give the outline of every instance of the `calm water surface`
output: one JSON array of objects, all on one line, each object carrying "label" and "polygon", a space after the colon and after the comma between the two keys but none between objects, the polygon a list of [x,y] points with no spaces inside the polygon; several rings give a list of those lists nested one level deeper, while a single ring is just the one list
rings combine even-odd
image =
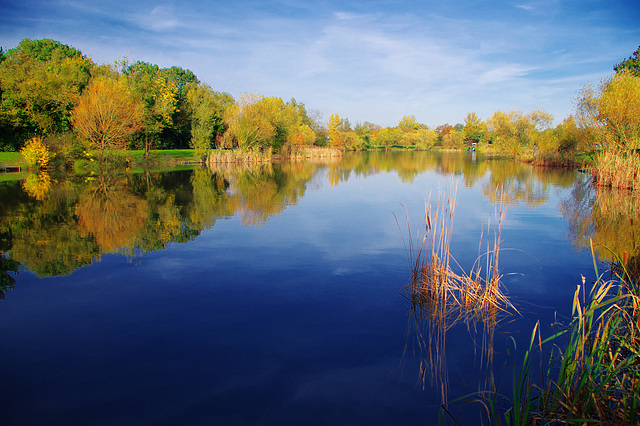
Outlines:
[{"label": "calm water surface", "polygon": [[[265,165],[244,169],[226,167],[158,173],[112,174],[87,178],[30,176],[23,181],[0,183],[0,248],[4,254],[0,311],[0,419],[6,425],[279,424],[436,424],[443,397],[452,399],[478,390],[512,358],[507,355],[508,335],[524,346],[537,319],[548,336],[555,317],[566,321],[581,273],[593,282],[595,274],[587,240],[591,237],[634,255],[636,244],[628,232],[616,233],[620,222],[637,217],[637,206],[623,207],[611,195],[597,194],[577,171],[537,169],[507,161],[486,160],[471,153],[452,154],[370,153],[327,162]],[[452,186],[457,187],[457,204],[451,252],[462,268],[470,269],[485,244],[496,188],[501,186],[508,212],[502,228],[500,264],[504,288],[520,313],[501,318],[487,352],[487,334],[483,322],[453,325],[445,332],[423,312],[416,312],[401,291],[410,276],[407,247],[410,229],[414,239],[424,228],[425,199],[435,200]],[[467,423],[479,421],[477,408],[466,408],[461,415]]]}]

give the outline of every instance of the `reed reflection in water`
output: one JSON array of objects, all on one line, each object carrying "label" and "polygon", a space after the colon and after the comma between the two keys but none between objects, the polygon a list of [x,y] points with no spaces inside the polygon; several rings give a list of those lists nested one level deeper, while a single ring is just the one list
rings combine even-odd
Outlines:
[{"label": "reed reflection in water", "polygon": [[[499,322],[518,311],[501,288],[501,276],[498,268],[502,226],[506,213],[506,206],[501,197],[504,191],[494,197],[498,199],[487,225],[487,238],[485,252],[480,255],[468,273],[456,262],[451,249],[451,244],[457,200],[457,185],[452,184],[448,191],[439,193],[435,207],[430,203],[430,199],[426,200],[424,234],[418,234],[414,245],[409,220],[407,224],[409,244],[408,249],[411,277],[400,293],[410,302],[409,321],[407,328],[404,358],[407,354],[410,340],[414,342],[419,360],[419,379],[424,389],[428,380],[431,386],[439,389],[443,406],[449,400],[446,343],[446,337],[449,330],[458,325],[465,325],[475,346],[480,348],[479,365],[484,374],[483,383],[478,384],[480,389],[493,382],[493,359],[494,335]],[[478,327],[481,327],[481,340],[479,344],[475,339]],[[481,234],[479,250],[483,250],[484,242]]]}]

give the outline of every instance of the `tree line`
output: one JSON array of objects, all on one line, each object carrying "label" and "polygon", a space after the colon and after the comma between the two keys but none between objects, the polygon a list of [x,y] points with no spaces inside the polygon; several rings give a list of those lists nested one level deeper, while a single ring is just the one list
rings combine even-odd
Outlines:
[{"label": "tree line", "polygon": [[179,67],[162,68],[148,62],[121,60],[111,65],[98,65],[73,47],[50,39],[36,40],[23,39],[16,48],[6,51],[0,50],[0,151],[17,151],[35,137],[52,152],[70,156],[87,149],[102,151],[116,149],[178,149],[191,148],[204,152],[215,147],[272,148],[277,151],[288,143],[314,144],[318,123],[309,117],[304,104],[293,99],[285,103],[281,98],[247,94],[236,100],[228,93],[215,91],[211,86],[199,80],[193,72]]},{"label": "tree line", "polygon": [[614,147],[619,151],[637,150],[640,130],[640,93],[639,48],[630,58],[614,66],[615,74],[598,86],[587,85],[580,94],[576,113],[554,127],[552,115],[544,111],[497,111],[485,121],[470,111],[462,123],[441,125],[433,129],[416,121],[415,116],[404,116],[395,127],[383,127],[367,122],[351,125],[348,119],[333,113],[324,124],[318,112],[308,111],[303,102],[253,94],[243,94],[236,99],[228,93],[217,91],[197,78],[194,73],[176,66],[164,68],[146,62],[122,60],[110,65],[99,65],[73,47],[50,39],[34,40],[24,39],[14,48],[7,51],[0,50],[0,150],[17,151],[27,146],[41,164],[46,162],[46,154],[71,158],[86,150],[141,149],[173,149],[192,148],[202,155],[215,148],[233,148],[277,152],[296,146],[325,145],[351,150],[400,147],[423,150],[438,146],[450,148],[481,147],[496,153],[527,159],[576,155],[597,147]]}]

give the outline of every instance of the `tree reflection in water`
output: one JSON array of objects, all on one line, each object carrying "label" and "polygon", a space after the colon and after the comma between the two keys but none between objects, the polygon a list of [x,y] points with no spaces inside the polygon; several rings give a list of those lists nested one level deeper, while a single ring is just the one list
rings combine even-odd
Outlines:
[{"label": "tree reflection in water", "polygon": [[640,197],[628,191],[592,186],[590,179],[586,178],[576,182],[571,192],[571,196],[560,203],[559,208],[562,214],[569,222],[569,237],[575,248],[582,249],[590,246],[590,239],[594,244],[594,249],[599,259],[611,262],[612,269],[621,268],[623,264],[635,282],[640,276]]},{"label": "tree reflection in water", "polygon": [[168,243],[189,241],[198,236],[202,230],[213,227],[217,219],[239,215],[244,226],[259,226],[288,206],[296,203],[303,196],[310,181],[322,167],[313,161],[281,164],[260,164],[249,167],[227,166],[220,168],[198,168],[186,171],[165,174],[148,172],[135,174],[114,170],[84,178],[66,177],[58,182],[47,175],[32,175],[20,186],[10,188],[12,193],[6,196],[19,201],[0,216],[0,230],[12,236],[6,251],[8,261],[16,261],[31,269],[39,276],[65,275],[80,267],[101,259],[101,254],[118,253],[133,256],[164,248]]}]

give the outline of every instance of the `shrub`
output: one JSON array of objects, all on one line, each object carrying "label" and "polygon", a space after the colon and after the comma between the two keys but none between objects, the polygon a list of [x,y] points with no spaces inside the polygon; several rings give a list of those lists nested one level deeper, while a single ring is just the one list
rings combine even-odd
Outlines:
[{"label": "shrub", "polygon": [[46,169],[48,166],[50,161],[53,157],[53,154],[44,143],[41,137],[37,136],[27,141],[20,152],[24,157],[29,167],[40,169]]}]

